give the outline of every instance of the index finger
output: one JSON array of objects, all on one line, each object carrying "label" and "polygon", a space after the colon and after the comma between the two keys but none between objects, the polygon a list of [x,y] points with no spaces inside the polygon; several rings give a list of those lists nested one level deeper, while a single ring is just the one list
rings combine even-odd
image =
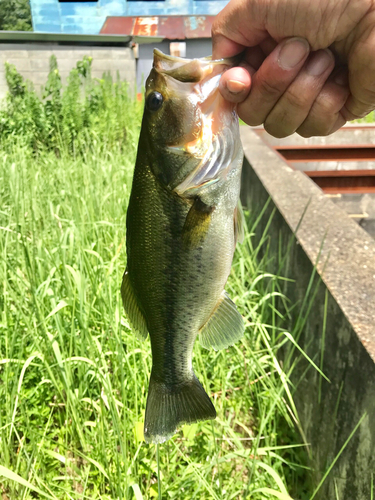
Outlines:
[{"label": "index finger", "polygon": [[216,17],[212,27],[213,58],[216,59],[233,56],[241,52],[247,47],[255,46],[269,36],[264,26],[264,22],[265,12],[262,12],[261,2],[255,2],[251,1],[245,2],[242,0],[231,0],[221,12]]},{"label": "index finger", "polygon": [[213,45],[212,54],[212,59],[218,59],[225,58],[234,56],[243,52],[246,46],[235,42],[224,35],[214,33],[214,24],[212,30],[212,47]]}]

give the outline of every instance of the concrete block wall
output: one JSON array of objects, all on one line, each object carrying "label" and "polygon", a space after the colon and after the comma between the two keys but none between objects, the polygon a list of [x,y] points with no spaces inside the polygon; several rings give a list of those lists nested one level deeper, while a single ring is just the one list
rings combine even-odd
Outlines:
[{"label": "concrete block wall", "polygon": [[66,83],[70,70],[76,66],[77,61],[82,60],[85,55],[93,57],[92,70],[92,77],[101,78],[104,72],[109,72],[115,79],[118,73],[121,80],[128,80],[130,91],[134,89],[136,72],[134,55],[132,49],[127,47],[103,47],[67,45],[48,44],[44,43],[12,44],[0,44],[0,99],[5,96],[7,89],[5,78],[5,70],[4,63],[8,62],[15,65],[17,69],[24,77],[32,82],[36,90],[40,93],[46,82],[49,71],[49,61],[52,54],[56,56],[63,83]]},{"label": "concrete block wall", "polygon": [[[296,340],[309,357],[321,368],[329,381],[321,377],[316,369],[295,349],[285,348],[283,355],[285,367],[296,361],[291,380],[300,422],[312,455],[310,475],[311,483],[305,485],[310,497],[330,469],[314,500],[370,500],[373,496],[375,462],[375,241],[329,199],[322,192],[303,172],[293,170],[248,127],[241,127],[241,136],[245,154],[242,184],[242,201],[250,211],[254,221],[259,217],[254,237],[256,243],[264,242],[258,254],[261,259],[267,251],[268,257],[266,271],[279,274],[288,279],[283,283],[282,290],[290,305],[290,328],[297,323],[306,293],[310,286],[315,295],[310,311]],[[267,226],[267,238],[263,238]]]}]

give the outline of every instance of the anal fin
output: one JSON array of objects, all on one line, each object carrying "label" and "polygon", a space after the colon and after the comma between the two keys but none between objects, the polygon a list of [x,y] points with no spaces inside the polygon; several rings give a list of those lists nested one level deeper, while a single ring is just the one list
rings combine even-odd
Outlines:
[{"label": "anal fin", "polygon": [[148,332],[146,321],[142,313],[139,308],[137,301],[132,288],[127,270],[126,270],[124,274],[121,288],[121,292],[123,303],[124,308],[129,320],[130,325],[134,330],[137,337],[141,340],[146,340]]},{"label": "anal fin", "polygon": [[238,311],[235,304],[224,291],[217,305],[210,318],[201,329],[199,337],[201,345],[208,349],[211,347],[215,350],[220,350],[226,348],[235,343],[243,336],[244,330],[244,324],[242,316]]}]

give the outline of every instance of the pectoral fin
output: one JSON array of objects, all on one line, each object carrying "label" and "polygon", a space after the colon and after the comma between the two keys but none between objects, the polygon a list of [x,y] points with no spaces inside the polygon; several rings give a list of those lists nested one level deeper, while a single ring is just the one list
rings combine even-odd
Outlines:
[{"label": "pectoral fin", "polygon": [[190,247],[196,247],[204,240],[209,228],[211,220],[211,215],[215,207],[211,207],[207,205],[198,198],[196,198],[187,215],[183,229],[183,242]]},{"label": "pectoral fin", "polygon": [[121,288],[121,292],[123,303],[124,308],[129,320],[130,325],[134,330],[137,337],[141,340],[146,340],[148,332],[145,318],[140,310],[130,282],[129,276],[127,270],[126,270],[124,274]]},{"label": "pectoral fin", "polygon": [[215,350],[220,350],[226,348],[235,343],[243,336],[244,330],[244,324],[242,316],[237,310],[236,306],[226,293],[224,290],[214,311],[209,319],[200,331],[200,342],[202,346],[208,349],[211,347]]}]

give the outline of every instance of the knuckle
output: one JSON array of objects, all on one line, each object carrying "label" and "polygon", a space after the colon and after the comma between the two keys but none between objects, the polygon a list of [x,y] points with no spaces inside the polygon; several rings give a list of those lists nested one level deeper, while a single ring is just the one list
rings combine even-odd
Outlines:
[{"label": "knuckle", "polygon": [[313,134],[307,133],[303,131],[300,131],[298,128],[297,133],[297,134],[301,136],[302,138],[306,138],[307,139],[313,136]]},{"label": "knuckle", "polygon": [[238,33],[236,29],[232,27],[231,23],[228,22],[221,11],[215,18],[211,28],[211,34],[214,42],[215,41],[222,39],[230,40],[235,41],[238,37]]},{"label": "knuckle", "polygon": [[268,100],[273,100],[279,97],[282,93],[282,89],[278,86],[277,82],[270,81],[266,79],[258,79],[258,81],[253,85],[257,84],[259,91],[262,95],[266,95],[268,96]]},{"label": "knuckle", "polygon": [[263,112],[263,109],[257,105],[258,103],[248,99],[238,104],[237,108],[238,116],[246,123],[251,126],[257,126],[262,125],[266,117],[266,112]]},{"label": "knuckle", "polygon": [[268,115],[265,121],[264,126],[267,131],[272,135],[278,138],[283,138],[288,136],[294,133],[296,129],[300,126],[305,116],[300,113],[295,113],[291,108],[287,106],[285,101],[279,101],[278,103]]},{"label": "knuckle", "polygon": [[341,113],[345,114],[347,111],[344,106],[348,95],[346,91],[340,93],[336,92],[333,95],[329,88],[317,95],[317,97],[307,117],[299,129],[297,130],[298,134],[304,137],[319,136],[326,136],[330,134],[337,121],[338,117]]},{"label": "knuckle", "polygon": [[[362,118],[362,117],[352,113],[347,109],[343,109],[342,113],[345,118],[346,121],[350,121],[355,120]],[[365,114],[364,116],[366,116]]]},{"label": "knuckle", "polygon": [[281,123],[276,123],[273,121],[267,119],[264,124],[264,128],[268,133],[274,137],[279,139],[284,138],[290,135],[295,131],[288,128],[290,127],[286,127],[279,124]]},{"label": "knuckle", "polygon": [[245,101],[245,102],[239,104],[237,108],[238,115],[240,119],[244,121],[247,125],[252,126],[258,126],[262,124],[263,123],[263,119],[259,114],[254,112],[249,104]]},{"label": "knuckle", "polygon": [[356,98],[354,103],[349,104],[348,111],[351,117],[349,118],[352,120],[362,118],[364,117],[372,111],[374,110],[374,104],[368,104],[363,102],[362,103],[360,99]]},{"label": "knuckle", "polygon": [[250,126],[252,126],[254,127],[262,125],[263,121],[263,120],[257,117],[251,116],[247,120],[243,120]]},{"label": "knuckle", "polygon": [[286,106],[290,109],[296,108],[299,109],[303,109],[308,108],[311,106],[312,102],[310,102],[308,96],[304,95],[304,93],[300,88],[300,92],[298,92],[294,90],[289,89],[289,90],[285,92],[284,96],[286,101]]},{"label": "knuckle", "polygon": [[304,138],[309,138],[313,136],[319,135],[321,134],[317,134],[313,131],[308,128],[304,128],[302,125],[296,132],[297,132],[297,134]]},{"label": "knuckle", "polygon": [[329,96],[322,92],[316,98],[314,104],[315,113],[322,116],[331,117],[333,113],[337,112],[337,107],[341,108],[345,101],[344,99],[341,99],[340,102],[336,102],[338,96],[334,96],[334,99],[331,99]]},{"label": "knuckle", "polygon": [[333,128],[334,120],[330,119],[329,121],[315,120],[313,118],[309,118],[297,129],[297,133],[304,138],[308,138],[314,136],[325,136],[329,135],[331,129]]},{"label": "knuckle", "polygon": [[297,129],[297,134],[304,138],[309,138],[315,135],[312,130],[308,127],[302,125],[302,126]]},{"label": "knuckle", "polygon": [[329,134],[331,134],[335,132],[345,125],[347,121],[343,115],[343,113],[339,111],[336,122],[333,125],[329,132]]},{"label": "knuckle", "polygon": [[221,31],[219,26],[219,22],[215,19],[212,25],[211,30],[211,34],[213,38],[218,37],[216,36],[221,35]]}]

